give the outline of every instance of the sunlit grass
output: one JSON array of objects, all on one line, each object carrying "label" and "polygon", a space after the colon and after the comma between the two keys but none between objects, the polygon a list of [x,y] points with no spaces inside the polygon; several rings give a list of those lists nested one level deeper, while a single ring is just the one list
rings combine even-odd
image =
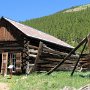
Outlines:
[{"label": "sunlit grass", "polygon": [[72,78],[70,75],[71,72],[55,72],[50,75],[49,76],[44,73],[39,73],[41,74],[34,73],[26,77],[27,76],[23,75],[17,76],[13,75],[12,79],[8,79],[9,77],[10,76],[5,77],[5,78],[1,76],[0,77],[0,82],[3,82],[8,83],[9,87],[10,85],[11,90],[59,90],[64,87],[67,86],[75,87],[76,88],[80,88],[80,87],[90,83],[90,72],[85,72],[87,73],[81,72],[75,72],[74,76]]}]

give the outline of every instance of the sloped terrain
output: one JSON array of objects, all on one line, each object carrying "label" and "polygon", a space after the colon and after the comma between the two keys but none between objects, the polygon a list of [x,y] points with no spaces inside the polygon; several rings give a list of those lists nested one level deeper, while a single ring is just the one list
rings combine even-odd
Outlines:
[{"label": "sloped terrain", "polygon": [[[90,4],[86,5],[76,7],[62,11],[56,13],[52,15],[39,18],[30,20],[27,20],[23,22],[22,23],[33,27],[37,29],[50,34],[70,44],[73,46],[76,46],[85,36],[86,38],[87,33],[88,35],[90,31]],[[71,11],[67,13],[64,12],[67,12],[69,10],[74,10],[74,11],[75,12],[71,12]],[[78,9],[78,12],[76,11],[75,10]]]}]

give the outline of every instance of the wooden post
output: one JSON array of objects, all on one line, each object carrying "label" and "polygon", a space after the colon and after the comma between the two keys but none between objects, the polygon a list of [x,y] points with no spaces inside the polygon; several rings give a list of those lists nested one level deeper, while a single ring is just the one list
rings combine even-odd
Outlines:
[{"label": "wooden post", "polygon": [[27,76],[30,72],[29,63],[30,62],[26,61],[26,65],[27,63],[26,68],[26,74]]},{"label": "wooden post", "polygon": [[8,57],[8,52],[4,52],[3,54],[2,52],[2,68],[1,66],[2,70],[1,68],[1,75],[2,73],[4,77],[5,76],[7,75],[7,69]]},{"label": "wooden post", "polygon": [[12,79],[12,67],[10,70],[10,79]]},{"label": "wooden post", "polygon": [[88,36],[88,44],[89,54],[90,52],[90,33]]},{"label": "wooden post", "polygon": [[75,52],[83,43],[87,41],[87,37],[83,39],[76,48],[75,48],[64,58],[62,62],[61,62],[48,72],[47,75],[51,74],[52,72],[65,62],[67,58],[68,58],[73,54],[71,53],[75,53]]},{"label": "wooden post", "polygon": [[78,63],[84,50],[86,46],[87,42],[88,41],[86,41],[83,48],[79,57],[77,61],[73,70],[71,74],[72,77],[73,75],[75,70],[77,65],[78,65]]},{"label": "wooden post", "polygon": [[12,72],[14,65],[9,65],[8,68],[10,72],[10,80],[12,77]]},{"label": "wooden post", "polygon": [[38,51],[35,61],[34,65],[32,69],[34,72],[36,70],[38,61],[39,61],[41,53],[42,53],[43,45],[42,41],[41,43],[40,41]]}]

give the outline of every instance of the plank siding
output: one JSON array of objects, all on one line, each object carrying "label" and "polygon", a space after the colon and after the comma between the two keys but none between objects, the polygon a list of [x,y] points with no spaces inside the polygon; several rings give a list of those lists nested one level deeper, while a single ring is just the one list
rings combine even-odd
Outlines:
[{"label": "plank siding", "polygon": [[0,27],[0,41],[15,41],[16,40],[13,36],[12,34],[11,36],[10,30],[8,30],[4,27]]}]

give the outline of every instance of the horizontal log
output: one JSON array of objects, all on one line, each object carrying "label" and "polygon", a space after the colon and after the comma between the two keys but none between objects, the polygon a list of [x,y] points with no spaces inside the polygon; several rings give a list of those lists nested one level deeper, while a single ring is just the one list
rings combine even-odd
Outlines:
[{"label": "horizontal log", "polygon": [[[81,61],[78,62],[80,63],[87,63],[87,61],[85,60]],[[90,61],[89,60],[89,62],[90,62]]]},{"label": "horizontal log", "polygon": [[82,61],[86,60],[86,58],[80,58],[80,61]]},{"label": "horizontal log", "polygon": [[[57,55],[64,56],[64,57],[68,55],[68,53],[57,51],[54,50],[49,48],[48,47],[44,45],[43,50],[45,52],[46,52],[50,54]],[[76,59],[80,56],[78,55],[73,55],[73,53],[70,57],[70,58],[74,58]]]},{"label": "horizontal log", "polygon": [[[50,57],[57,58],[61,58],[62,59],[68,55],[69,54],[64,53],[66,54],[62,53],[64,54],[55,54],[46,52],[42,52],[41,58],[42,57]],[[78,55],[72,55],[67,59],[78,59]]]},{"label": "horizontal log", "polygon": [[29,48],[38,50],[39,47],[31,45],[28,45]]},{"label": "horizontal log", "polygon": [[30,57],[36,58],[37,55],[29,54]]},{"label": "horizontal log", "polygon": [[[52,68],[56,65],[48,64],[41,65],[43,64],[37,66],[40,67],[42,67],[49,68],[47,67]],[[60,67],[67,67],[65,68],[70,67],[70,69],[73,65],[74,67],[74,64],[70,64],[66,63],[67,64],[64,64]]]},{"label": "horizontal log", "polygon": [[36,71],[42,72],[43,71],[48,71],[52,68],[42,68],[44,67],[40,68],[42,67],[37,67]]},{"label": "horizontal log", "polygon": [[18,45],[22,46],[24,45],[19,43],[21,42],[19,41],[0,41],[0,46],[20,46]]},{"label": "horizontal log", "polygon": [[85,68],[84,67],[90,68],[90,63],[86,63],[81,66],[81,67]]},{"label": "horizontal log", "polygon": [[54,62],[59,62],[63,60],[63,59],[51,58],[41,58],[42,61],[47,61],[51,62],[49,61]]},{"label": "horizontal log", "polygon": [[78,71],[89,71],[90,69],[86,68],[82,68]]},{"label": "horizontal log", "polygon": [[56,71],[72,71],[74,69],[71,67],[58,67]]},{"label": "horizontal log", "polygon": [[[40,57],[41,59],[46,58],[53,58],[54,60],[57,59],[64,59],[64,56],[60,56],[59,54],[59,56],[53,55],[51,53],[51,55],[47,53],[48,54],[42,53],[42,55]],[[66,59],[69,60],[76,61],[78,59],[74,58],[73,58],[70,57]]]},{"label": "horizontal log", "polygon": [[[58,64],[58,62],[48,61],[47,60],[43,61],[45,60],[41,60],[37,63],[40,64],[50,64],[54,65]],[[75,61],[66,60],[64,64],[75,64],[77,62]],[[63,60],[59,61],[60,62]]]},{"label": "horizontal log", "polygon": [[33,54],[37,54],[38,52],[38,50],[30,49],[29,48],[28,52]]},{"label": "horizontal log", "polygon": [[30,67],[33,67],[35,65],[33,64],[29,64]]},{"label": "horizontal log", "polygon": [[[72,71],[74,66],[68,67],[60,66],[62,67],[58,67],[56,71]],[[52,69],[52,67],[45,67],[41,66],[43,67],[37,67],[37,71],[41,72],[42,71],[48,71]],[[77,69],[76,68],[76,70],[77,70]]]},{"label": "horizontal log", "polygon": [[3,47],[1,48],[0,49],[1,50],[23,50],[23,47]]},{"label": "horizontal log", "polygon": [[47,53],[43,53],[43,51],[40,57],[43,58],[49,58],[47,57],[51,58],[55,58],[62,59],[64,57],[54,55]]},{"label": "horizontal log", "polygon": [[[63,60],[64,59],[52,58],[41,58],[41,60],[46,61],[59,62]],[[69,59],[65,61],[72,62],[76,62],[78,60],[74,59]]]},{"label": "horizontal log", "polygon": [[53,68],[54,66],[50,64],[47,64],[43,65],[37,65],[37,67],[41,67],[44,68],[42,67],[47,68]]}]

